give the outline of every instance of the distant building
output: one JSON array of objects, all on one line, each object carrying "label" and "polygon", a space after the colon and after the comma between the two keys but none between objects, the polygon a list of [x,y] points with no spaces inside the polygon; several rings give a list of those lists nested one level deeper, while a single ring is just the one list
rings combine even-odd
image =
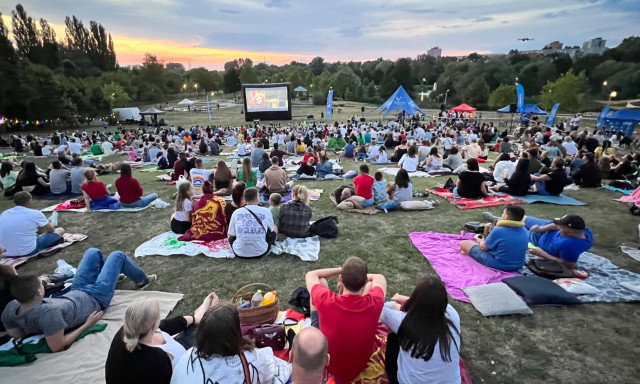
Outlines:
[{"label": "distant building", "polygon": [[439,58],[441,57],[442,53],[442,49],[436,46],[432,48],[427,51],[427,55],[432,57]]},{"label": "distant building", "polygon": [[602,55],[606,49],[606,41],[600,37],[596,37],[598,38],[591,39],[583,43],[582,48],[582,54],[584,55],[593,54],[598,55]]},{"label": "distant building", "polygon": [[558,41],[554,41],[544,46],[545,47],[541,50],[541,54],[545,55],[557,53],[562,53],[563,45],[563,44]]},{"label": "distant building", "polygon": [[573,59],[577,56],[581,56],[581,52],[580,47],[576,46],[571,47],[567,46],[565,46],[562,51],[562,53],[564,53],[568,55]]}]

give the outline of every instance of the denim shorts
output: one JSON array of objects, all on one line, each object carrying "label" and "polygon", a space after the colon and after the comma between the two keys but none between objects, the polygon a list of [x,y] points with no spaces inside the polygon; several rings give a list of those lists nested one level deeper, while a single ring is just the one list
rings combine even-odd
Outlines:
[{"label": "denim shorts", "polygon": [[46,233],[42,234],[37,237],[36,245],[36,249],[31,252],[26,256],[34,255],[50,247],[59,240],[61,239],[60,235],[54,232],[52,233]]},{"label": "denim shorts", "polygon": [[469,256],[473,258],[474,260],[483,265],[488,266],[488,262],[486,253],[480,249],[479,245],[474,245],[469,251]]}]

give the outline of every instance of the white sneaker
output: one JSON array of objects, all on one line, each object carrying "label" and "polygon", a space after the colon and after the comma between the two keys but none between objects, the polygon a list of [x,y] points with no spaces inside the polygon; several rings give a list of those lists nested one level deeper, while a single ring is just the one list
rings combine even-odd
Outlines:
[{"label": "white sneaker", "polygon": [[55,227],[59,226],[58,225],[58,212],[56,211],[54,211],[51,215],[49,219],[49,222]]}]

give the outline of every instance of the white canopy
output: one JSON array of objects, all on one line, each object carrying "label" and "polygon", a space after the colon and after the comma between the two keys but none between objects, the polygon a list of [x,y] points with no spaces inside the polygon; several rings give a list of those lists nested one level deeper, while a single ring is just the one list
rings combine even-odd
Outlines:
[{"label": "white canopy", "polygon": [[142,112],[139,113],[142,115],[155,115],[164,113],[164,111],[156,109],[152,107]]},{"label": "white canopy", "polygon": [[186,98],[184,99],[180,102],[179,101],[178,105],[190,105],[194,104],[194,102]]}]

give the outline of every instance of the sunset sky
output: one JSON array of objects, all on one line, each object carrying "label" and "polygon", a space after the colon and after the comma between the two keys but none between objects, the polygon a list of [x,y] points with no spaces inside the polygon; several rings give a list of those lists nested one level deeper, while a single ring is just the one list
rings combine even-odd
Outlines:
[{"label": "sunset sky", "polygon": [[[239,57],[250,57],[253,61],[279,65],[294,61],[309,62],[314,56],[323,56],[326,61],[365,60],[381,57],[394,60],[400,57],[414,57],[434,46],[441,46],[444,55],[462,55],[470,53],[505,53],[512,49],[526,50],[542,48],[546,43],[557,40],[569,45],[580,45],[589,38],[600,37],[606,39],[609,47],[617,46],[623,38],[639,33],[637,25],[640,8],[637,0],[577,0],[503,1],[379,0],[318,1],[300,0],[160,0],[139,1],[131,0],[57,0],[53,1],[23,0],[22,4],[33,19],[45,18],[56,30],[60,40],[64,35],[64,16],[75,15],[88,26],[90,20],[97,20],[113,36],[119,65],[139,65],[145,52],[149,52],[168,62],[181,62],[188,68],[202,66],[212,69],[222,69],[224,63]],[[0,9],[5,23],[11,30],[10,13],[17,2],[3,0]],[[518,37],[536,38],[528,42],[517,42]]]}]

